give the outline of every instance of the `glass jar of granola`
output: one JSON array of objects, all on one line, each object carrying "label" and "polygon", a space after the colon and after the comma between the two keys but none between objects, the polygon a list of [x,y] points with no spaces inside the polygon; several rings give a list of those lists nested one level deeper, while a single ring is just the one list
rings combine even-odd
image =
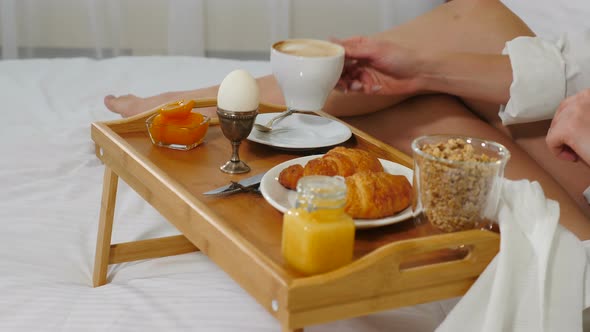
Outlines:
[{"label": "glass jar of granola", "polygon": [[414,161],[414,198],[413,203],[414,213],[418,222],[427,221],[442,232],[452,232],[479,228],[490,229],[496,212],[500,196],[501,185],[505,166],[510,156],[509,151],[501,144],[477,138],[445,135],[420,136],[412,142],[412,146]]}]

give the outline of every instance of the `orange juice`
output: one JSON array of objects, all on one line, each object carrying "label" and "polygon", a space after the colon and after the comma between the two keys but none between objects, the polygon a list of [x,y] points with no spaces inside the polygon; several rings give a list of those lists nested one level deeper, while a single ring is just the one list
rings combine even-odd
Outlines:
[{"label": "orange juice", "polygon": [[302,273],[309,275],[327,272],[347,264],[352,261],[354,246],[354,240],[355,226],[352,218],[344,212],[344,208],[346,189],[344,182],[336,178],[321,176],[310,176],[302,178],[299,182],[296,207],[286,212],[283,219],[282,253],[288,265]]}]

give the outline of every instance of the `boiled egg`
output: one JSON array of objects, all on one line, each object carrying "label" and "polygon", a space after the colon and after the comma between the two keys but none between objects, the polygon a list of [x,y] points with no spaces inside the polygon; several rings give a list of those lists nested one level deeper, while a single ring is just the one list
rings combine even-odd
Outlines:
[{"label": "boiled egg", "polygon": [[259,88],[256,80],[251,74],[244,70],[239,69],[231,72],[224,78],[219,88],[217,98],[217,105],[219,108],[227,111],[242,112],[252,111],[257,109],[259,105]]}]

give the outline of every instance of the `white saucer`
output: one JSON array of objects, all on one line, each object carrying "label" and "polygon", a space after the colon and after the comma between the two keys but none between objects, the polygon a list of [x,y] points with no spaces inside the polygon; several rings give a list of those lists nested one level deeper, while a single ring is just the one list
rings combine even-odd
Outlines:
[{"label": "white saucer", "polygon": [[[266,201],[282,213],[295,206],[296,191],[285,189],[278,181],[278,176],[281,171],[290,165],[297,164],[305,165],[309,160],[320,157],[323,155],[315,155],[297,158],[284,162],[274,167],[265,173],[260,184],[260,190]],[[413,215],[411,207],[409,207],[392,216],[378,219],[355,219],[354,221],[357,229],[371,228],[383,226],[399,222],[412,217]],[[387,160],[379,159],[385,171],[391,174],[404,175],[412,184],[413,170],[402,165]]]},{"label": "white saucer", "polygon": [[[313,115],[296,113],[274,123],[272,131],[266,133],[253,129],[248,138],[248,140],[278,148],[287,149],[312,149],[333,146],[344,142],[350,138],[352,134],[351,130],[345,125],[339,122],[324,117]],[[256,119],[256,123],[264,124],[280,113],[264,113],[258,115]]]}]

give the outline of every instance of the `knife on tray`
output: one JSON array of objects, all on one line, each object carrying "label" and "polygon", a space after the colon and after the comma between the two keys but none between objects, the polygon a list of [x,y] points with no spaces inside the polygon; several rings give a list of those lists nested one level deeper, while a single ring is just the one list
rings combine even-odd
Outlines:
[{"label": "knife on tray", "polygon": [[265,172],[258,174],[253,176],[242,180],[238,182],[233,181],[229,184],[203,193],[205,195],[224,195],[231,194],[239,192],[251,192],[260,193],[258,187],[265,173]]}]

